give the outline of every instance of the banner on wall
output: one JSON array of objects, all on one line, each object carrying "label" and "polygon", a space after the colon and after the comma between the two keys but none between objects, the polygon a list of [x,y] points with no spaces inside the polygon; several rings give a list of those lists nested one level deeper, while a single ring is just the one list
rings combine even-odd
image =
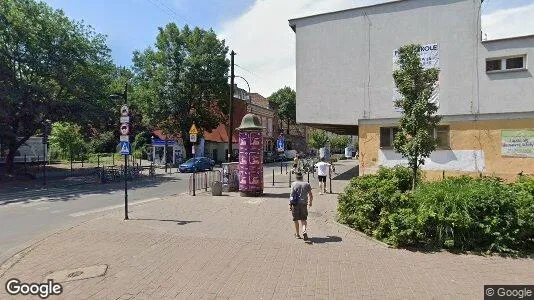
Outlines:
[{"label": "banner on wall", "polygon": [[[422,45],[420,49],[420,54],[421,64],[424,69],[435,68],[439,68],[439,45],[436,43],[432,44]],[[434,91],[429,100],[429,102],[434,103],[439,107],[439,77],[435,86]],[[393,102],[394,110],[398,112],[402,112],[402,109],[395,107],[394,102],[397,100],[403,98],[396,87],[394,87],[393,92]],[[395,49],[393,52],[393,71],[398,70],[399,66],[398,64],[399,56],[399,49]]]},{"label": "banner on wall", "polygon": [[534,129],[523,129],[521,130],[501,130],[501,135],[502,155],[518,157],[534,157]]}]

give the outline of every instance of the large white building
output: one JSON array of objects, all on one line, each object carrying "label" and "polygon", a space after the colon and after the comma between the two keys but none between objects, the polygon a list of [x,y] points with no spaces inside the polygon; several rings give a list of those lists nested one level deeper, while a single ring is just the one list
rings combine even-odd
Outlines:
[{"label": "large white building", "polygon": [[289,20],[296,35],[297,109],[297,122],[343,134],[358,134],[360,149],[360,173],[375,172],[379,166],[389,166],[404,162],[402,157],[392,149],[392,139],[401,113],[395,110],[393,102],[395,92],[393,78],[395,50],[401,46],[414,43],[427,46],[421,54],[427,58],[426,62],[440,69],[438,94],[439,114],[443,116],[442,124],[434,134],[440,139],[440,147],[425,164],[428,176],[441,175],[443,170],[449,173],[470,172],[499,175],[508,178],[515,176],[518,172],[534,173],[534,81],[529,60],[534,54],[534,35],[487,41],[483,41],[480,22],[481,0],[403,0]]}]

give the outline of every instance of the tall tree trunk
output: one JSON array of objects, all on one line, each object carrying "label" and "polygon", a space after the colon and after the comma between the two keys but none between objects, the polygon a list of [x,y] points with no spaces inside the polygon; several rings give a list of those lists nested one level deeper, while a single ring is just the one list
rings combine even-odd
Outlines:
[{"label": "tall tree trunk", "polygon": [[6,163],[6,170],[7,174],[13,174],[14,170],[14,161],[16,150],[14,151],[11,150],[13,149],[8,149],[8,150],[5,163]]},{"label": "tall tree trunk", "polygon": [[290,131],[289,127],[290,125],[290,121],[291,120],[287,119],[287,123],[286,134],[289,135]]},{"label": "tall tree trunk", "polygon": [[417,175],[418,167],[416,166],[412,168],[413,173],[412,184],[412,190],[414,190],[416,186],[417,179]]}]

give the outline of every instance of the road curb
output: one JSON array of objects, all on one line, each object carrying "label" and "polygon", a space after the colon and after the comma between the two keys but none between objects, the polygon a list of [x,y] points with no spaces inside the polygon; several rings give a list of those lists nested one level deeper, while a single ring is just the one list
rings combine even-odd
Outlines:
[{"label": "road curb", "polygon": [[6,273],[15,265],[19,262],[34,249],[39,246],[42,242],[55,235],[58,235],[90,222],[97,219],[104,217],[103,215],[97,217],[83,221],[81,223],[64,228],[57,231],[35,239],[25,244],[30,246],[28,246],[17,252],[10,257],[4,260],[0,265],[0,278],[3,278]]},{"label": "road curb", "polygon": [[[39,246],[42,242],[55,235],[58,235],[91,222],[95,220],[103,218],[113,214],[114,212],[110,211],[104,213],[88,219],[77,224],[73,225],[60,229],[57,231],[35,239],[27,243],[25,247],[15,253],[0,263],[0,278],[3,278],[6,273],[14,266],[19,262],[34,249]],[[170,197],[162,197],[152,202],[168,199]],[[140,203],[139,206],[145,205],[149,203]]]}]

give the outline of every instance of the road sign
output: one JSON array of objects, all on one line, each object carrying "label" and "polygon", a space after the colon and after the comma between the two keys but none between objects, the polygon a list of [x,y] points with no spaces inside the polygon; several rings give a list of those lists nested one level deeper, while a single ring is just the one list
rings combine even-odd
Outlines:
[{"label": "road sign", "polygon": [[130,142],[126,141],[121,141],[120,144],[120,154],[123,155],[130,155]]},{"label": "road sign", "polygon": [[129,124],[127,123],[122,123],[120,127],[120,131],[121,135],[128,135],[129,133]]},{"label": "road sign", "polygon": [[197,134],[190,134],[190,142],[192,143],[196,143],[197,141]]},{"label": "road sign", "polygon": [[120,123],[130,123],[130,117],[128,116],[124,116],[120,117]]},{"label": "road sign", "polygon": [[120,142],[129,142],[129,135],[121,135],[120,138]]},{"label": "road sign", "polygon": [[129,109],[127,105],[123,105],[121,108],[121,116],[128,116],[129,114]]},{"label": "road sign", "polygon": [[279,152],[283,152],[285,149],[285,143],[283,137],[279,137],[279,140],[278,138],[276,145],[277,143],[277,149]]},{"label": "road sign", "polygon": [[198,130],[196,126],[194,125],[196,124],[193,124],[190,129],[189,133],[190,135],[194,135],[198,134]]}]

